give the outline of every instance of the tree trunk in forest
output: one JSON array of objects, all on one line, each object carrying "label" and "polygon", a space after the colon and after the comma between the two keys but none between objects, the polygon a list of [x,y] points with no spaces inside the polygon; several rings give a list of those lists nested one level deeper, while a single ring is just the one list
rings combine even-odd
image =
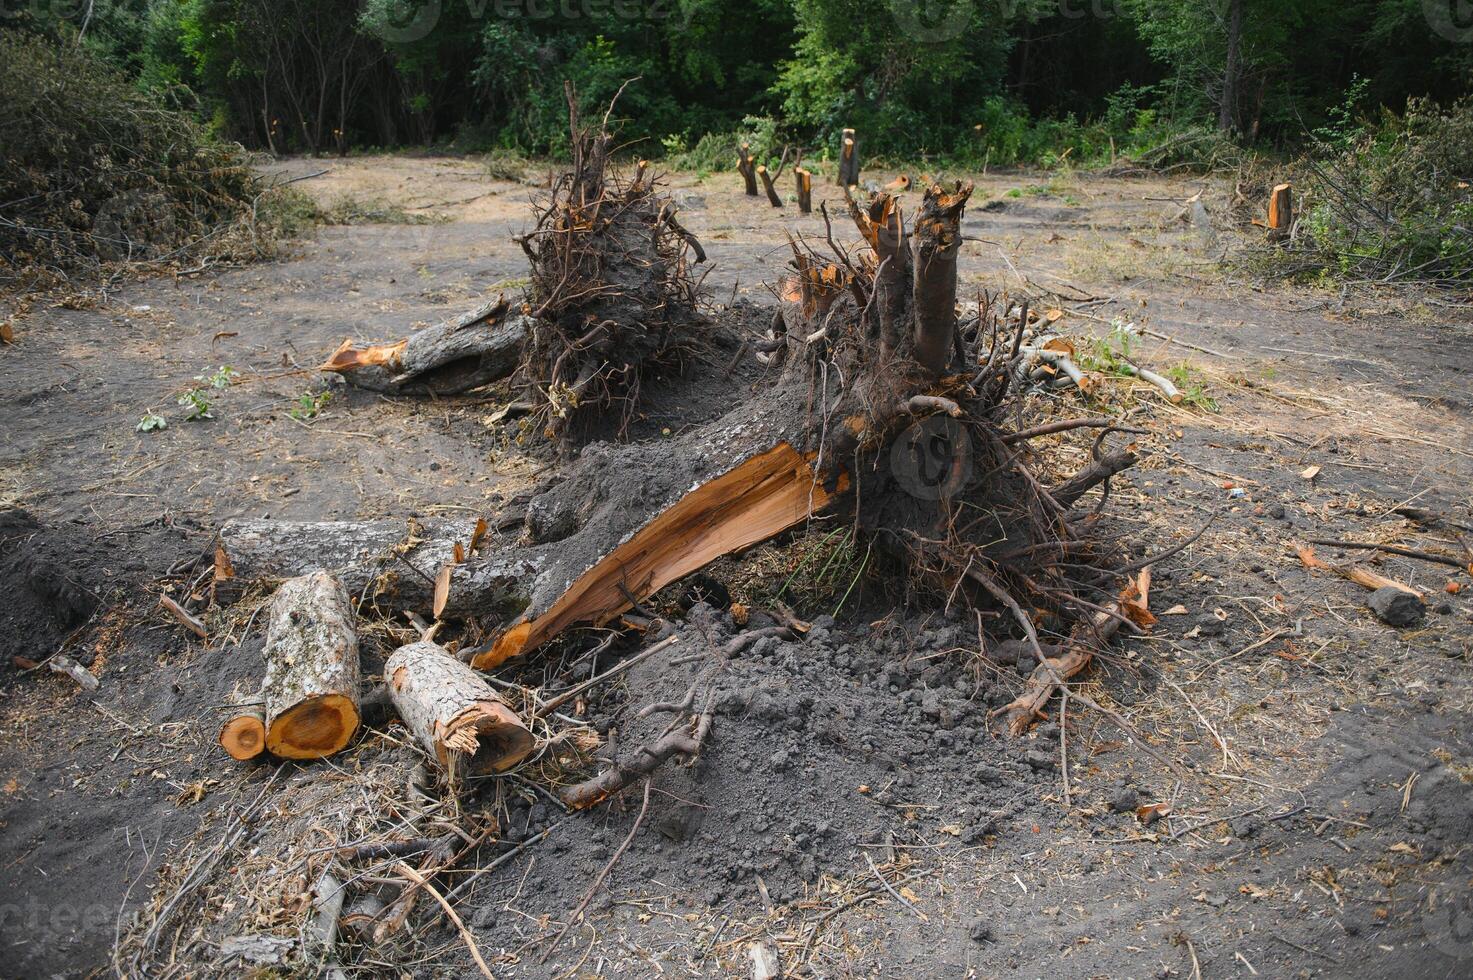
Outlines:
[{"label": "tree trunk in forest", "polygon": [[1243,6],[1244,0],[1229,0],[1226,55],[1218,120],[1219,130],[1227,134],[1235,129],[1238,93],[1241,71],[1241,40],[1244,12]]},{"label": "tree trunk in forest", "polygon": [[738,159],[738,169],[744,180],[746,196],[759,196],[756,174],[755,165],[750,153],[750,144],[744,142],[739,146]]},{"label": "tree trunk in forest", "polygon": [[423,641],[403,646],[388,658],[383,670],[390,695],[402,719],[440,766],[453,774],[480,775],[507,770],[525,758],[535,746],[534,736],[480,675],[433,642]]},{"label": "tree trunk in forest", "polygon": [[358,696],[359,677],[358,642],[347,592],[332,576],[322,571],[285,581],[271,599],[267,638],[263,654],[267,668],[262,687],[267,750],[280,758],[305,759],[330,756],[346,746],[359,725]]}]

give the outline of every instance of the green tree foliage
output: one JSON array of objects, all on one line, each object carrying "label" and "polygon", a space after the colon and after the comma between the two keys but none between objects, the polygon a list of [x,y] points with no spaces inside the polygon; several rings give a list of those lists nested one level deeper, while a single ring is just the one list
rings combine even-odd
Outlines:
[{"label": "green tree foliage", "polygon": [[1428,0],[96,0],[67,4],[22,4],[6,25],[82,46],[173,105],[196,111],[221,135],[276,152],[317,152],[458,140],[463,145],[557,153],[565,140],[562,82],[572,80],[588,106],[604,104],[628,81],[615,113],[633,153],[692,152],[704,142],[703,158],[727,152],[744,119],[778,118],[785,138],[812,146],[832,146],[838,128],[857,127],[866,154],[988,158],[999,164],[1061,156],[1095,158],[1165,136],[1172,128],[1221,126],[1241,139],[1289,146],[1309,138],[1357,77],[1364,80],[1354,112],[1405,108],[1408,97],[1428,95],[1447,105],[1466,92],[1473,63],[1473,30],[1457,20],[1459,5]]}]

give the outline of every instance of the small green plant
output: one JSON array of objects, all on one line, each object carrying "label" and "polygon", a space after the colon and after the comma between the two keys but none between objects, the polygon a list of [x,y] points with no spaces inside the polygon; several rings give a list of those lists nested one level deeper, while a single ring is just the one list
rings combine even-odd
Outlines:
[{"label": "small green plant", "polygon": [[150,412],[142,416],[136,427],[136,431],[143,433],[166,429],[167,427],[167,421],[163,416]]},{"label": "small green plant", "polygon": [[1217,413],[1220,409],[1218,402],[1206,393],[1205,383],[1198,372],[1188,362],[1184,361],[1167,369],[1164,373],[1177,387],[1183,397],[1183,403],[1209,413]]},{"label": "small green plant", "polygon": [[213,419],[212,404],[205,388],[193,388],[181,395],[177,400],[177,404],[186,410],[185,420]]},{"label": "small green plant", "polygon": [[215,372],[208,374],[201,374],[196,376],[195,380],[202,382],[212,388],[219,389],[227,388],[238,375],[237,371],[228,365],[221,365]]},{"label": "small green plant", "polygon": [[317,418],[331,399],[332,395],[331,391],[323,391],[315,393],[309,391],[301,394],[289,412],[290,417],[299,421],[307,421]]}]

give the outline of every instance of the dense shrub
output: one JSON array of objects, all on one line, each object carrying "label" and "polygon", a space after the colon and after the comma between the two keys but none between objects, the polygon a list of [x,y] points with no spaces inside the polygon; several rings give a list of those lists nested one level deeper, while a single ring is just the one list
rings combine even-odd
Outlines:
[{"label": "dense shrub", "polygon": [[1446,109],[1427,99],[1412,99],[1402,116],[1383,111],[1381,118],[1345,133],[1322,132],[1324,159],[1307,158],[1300,163],[1301,186],[1309,191],[1295,256],[1308,255],[1330,273],[1385,280],[1446,278],[1467,281],[1473,272],[1473,99],[1463,98]]},{"label": "dense shrub", "polygon": [[78,46],[54,44],[34,35],[0,30],[0,236],[0,263],[12,269],[34,264],[65,268],[96,260],[152,259],[180,251],[248,214],[257,189],[242,149],[212,141],[191,117],[160,105]]}]

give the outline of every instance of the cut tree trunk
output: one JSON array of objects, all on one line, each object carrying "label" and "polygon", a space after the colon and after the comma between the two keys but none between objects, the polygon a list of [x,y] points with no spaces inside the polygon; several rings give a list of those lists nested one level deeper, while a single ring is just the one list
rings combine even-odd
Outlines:
[{"label": "cut tree trunk", "polygon": [[842,131],[837,180],[839,186],[849,188],[857,186],[859,181],[860,169],[855,130],[851,128],[846,128]]},{"label": "cut tree trunk", "polygon": [[960,218],[972,190],[969,184],[948,195],[935,186],[927,188],[912,234],[913,262],[914,357],[924,370],[934,375],[942,374],[953,353],[956,318],[957,262],[962,240]]},{"label": "cut tree trunk", "polygon": [[1288,236],[1293,222],[1293,204],[1292,185],[1288,183],[1280,183],[1272,189],[1269,203],[1267,224],[1268,228],[1268,238],[1272,241],[1280,241]]},{"label": "cut tree trunk", "polygon": [[263,705],[259,703],[259,696],[232,698],[233,712],[219,730],[218,741],[227,754],[239,761],[247,761],[261,755],[265,750],[266,737],[265,712]]},{"label": "cut tree trunk", "polygon": [[744,180],[746,195],[755,197],[759,195],[755,165],[750,152],[750,144],[744,143],[739,145],[738,158],[738,169]]},{"label": "cut tree trunk", "polygon": [[812,212],[812,177],[811,172],[800,167],[795,167],[794,172],[797,203],[801,213],[807,214]]},{"label": "cut tree trunk", "polygon": [[533,735],[483,678],[436,643],[423,641],[400,647],[386,662],[384,671],[388,689],[401,718],[442,768],[453,773],[476,775],[505,771],[523,760],[536,745]]},{"label": "cut tree trunk", "polygon": [[264,655],[266,672],[262,688],[267,750],[281,758],[306,759],[330,756],[345,747],[358,728],[359,663],[357,634],[354,628],[352,607],[343,586],[328,573],[320,571],[285,581],[272,597]]},{"label": "cut tree trunk", "polygon": [[351,340],[345,342],[319,370],[337,373],[355,386],[393,394],[460,394],[509,377],[519,366],[524,345],[535,321],[522,314],[511,315],[504,296],[456,319],[420,330],[405,339],[389,344],[355,347]]},{"label": "cut tree trunk", "polygon": [[773,176],[765,165],[759,165],[756,170],[770,204],[775,208],[783,208],[783,202],[774,185]]}]

